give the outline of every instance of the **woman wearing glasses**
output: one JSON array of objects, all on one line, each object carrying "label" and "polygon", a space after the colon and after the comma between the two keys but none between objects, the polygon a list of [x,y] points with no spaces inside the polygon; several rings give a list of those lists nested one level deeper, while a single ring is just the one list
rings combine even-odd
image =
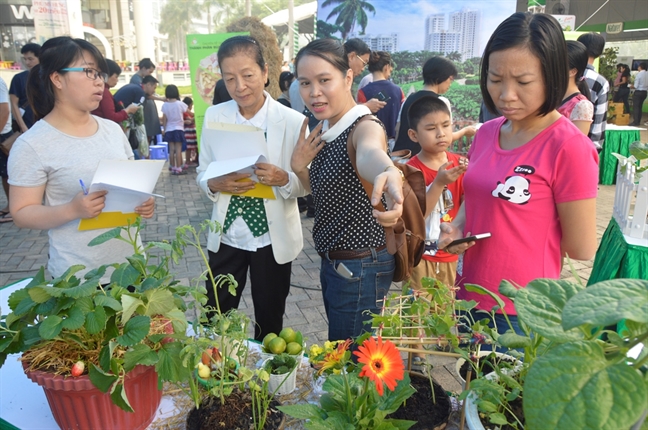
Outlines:
[{"label": "woman wearing glasses", "polygon": [[[102,230],[78,231],[79,219],[96,217],[104,208],[105,190],[86,194],[80,183],[90,184],[100,160],[125,160],[133,158],[132,150],[122,130],[116,123],[91,115],[102,99],[107,72],[106,62],[97,48],[85,40],[66,37],[56,37],[46,41],[41,50],[40,64],[32,69],[28,79],[27,95],[38,121],[16,141],[9,158],[10,210],[17,227],[49,230],[49,254],[48,271],[55,277],[61,276],[72,264],[83,264],[89,270],[104,264],[119,262],[132,253],[132,247],[121,241],[110,241],[98,247],[87,247],[90,240],[102,233]],[[154,201],[152,198],[133,210],[145,218],[153,217]],[[108,272],[101,282],[108,282]]]}]

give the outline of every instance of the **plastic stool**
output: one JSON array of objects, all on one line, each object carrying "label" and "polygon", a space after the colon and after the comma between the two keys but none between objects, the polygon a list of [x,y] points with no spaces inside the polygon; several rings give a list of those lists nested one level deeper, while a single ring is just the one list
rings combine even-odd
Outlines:
[{"label": "plastic stool", "polygon": [[149,147],[150,153],[150,159],[165,160],[168,158],[168,150],[166,146],[162,145],[152,145]]}]

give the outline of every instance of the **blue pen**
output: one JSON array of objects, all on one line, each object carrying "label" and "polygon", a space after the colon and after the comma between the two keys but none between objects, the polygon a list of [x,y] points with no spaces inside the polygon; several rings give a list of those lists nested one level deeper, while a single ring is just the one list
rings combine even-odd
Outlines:
[{"label": "blue pen", "polygon": [[88,195],[88,190],[85,185],[83,181],[80,178],[79,182],[81,187],[84,194],[84,195]]}]

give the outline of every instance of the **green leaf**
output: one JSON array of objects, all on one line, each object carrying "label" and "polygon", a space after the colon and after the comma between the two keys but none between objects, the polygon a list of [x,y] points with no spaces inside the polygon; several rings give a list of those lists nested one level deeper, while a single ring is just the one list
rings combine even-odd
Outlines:
[{"label": "green leaf", "polygon": [[50,299],[53,295],[48,292],[48,290],[54,290],[54,288],[38,287],[33,287],[28,290],[28,293],[31,299],[36,303],[43,303]]},{"label": "green leaf", "polygon": [[61,332],[62,326],[62,318],[56,315],[51,315],[44,320],[39,326],[39,335],[44,339],[49,340],[55,338]]},{"label": "green leaf", "polygon": [[161,314],[162,315],[171,310],[175,307],[173,295],[169,290],[161,289],[147,290],[145,294],[148,299],[146,306],[146,310],[145,314],[151,316]]},{"label": "green leaf", "polygon": [[18,290],[11,293],[8,299],[8,304],[10,309],[15,312],[17,307],[24,299],[29,298],[31,301],[27,287],[22,289]]},{"label": "green leaf", "polygon": [[479,401],[479,409],[484,412],[490,413],[495,412],[497,412],[497,406],[493,403],[492,402],[483,400],[484,401]]},{"label": "green leaf", "polygon": [[117,342],[111,341],[107,343],[109,344],[104,345],[100,351],[99,356],[99,363],[102,369],[107,372],[110,371],[110,365],[113,352]]},{"label": "green leaf", "polygon": [[516,296],[519,290],[519,289],[515,287],[512,283],[506,280],[501,280],[500,284],[498,289],[500,293],[501,294],[506,297],[513,300]]},{"label": "green leaf", "polygon": [[140,285],[140,291],[144,291],[156,289],[162,284],[163,280],[158,279],[150,277],[146,278]]},{"label": "green leaf", "polygon": [[501,309],[505,308],[505,304],[503,300],[496,294],[488,290],[481,286],[473,284],[465,284],[464,287],[467,291],[489,296],[495,300],[499,307]]},{"label": "green leaf", "polygon": [[123,263],[112,273],[111,278],[111,283],[117,285],[121,287],[126,288],[135,284],[138,280],[140,276],[140,273],[128,263]]},{"label": "green leaf", "polygon": [[536,279],[528,284],[526,288],[520,290],[516,296],[515,306],[519,319],[535,332],[553,341],[562,343],[571,340],[578,340],[584,337],[580,330],[565,330],[562,325],[563,309],[568,300],[585,288],[578,284],[566,280]]},{"label": "green leaf", "polygon": [[497,343],[507,348],[512,349],[520,349],[528,347],[532,345],[531,339],[525,336],[519,335],[516,333],[509,330],[508,332],[498,337]]},{"label": "green leaf", "polygon": [[137,254],[126,257],[126,259],[135,270],[140,274],[142,274],[146,273],[146,260],[144,256],[142,255]]},{"label": "green leaf", "polygon": [[123,335],[117,337],[116,341],[123,346],[131,346],[140,342],[148,335],[150,328],[150,318],[146,316],[136,316],[129,320],[124,326]]},{"label": "green leaf", "polygon": [[70,308],[62,322],[62,327],[68,330],[76,330],[82,327],[86,319],[84,314],[79,307],[73,306],[75,307]]},{"label": "green leaf", "polygon": [[94,278],[89,280],[78,286],[69,288],[65,290],[65,295],[72,298],[79,299],[77,298],[87,297],[91,296],[96,293],[100,283],[98,279]]},{"label": "green leaf", "polygon": [[39,304],[34,308],[34,312],[37,314],[46,316],[55,314],[57,312],[54,312],[57,306],[57,302],[61,299],[52,298],[44,302]]},{"label": "green leaf", "polygon": [[14,310],[14,314],[19,317],[21,317],[30,312],[36,304],[27,294],[27,297],[24,297],[18,304],[15,308]]},{"label": "green leaf", "polygon": [[529,429],[562,428],[580,428],[613,430],[630,427],[643,414],[648,394],[647,384],[642,380],[641,373],[623,362],[610,362],[606,360],[603,348],[595,341],[578,341],[560,345],[541,356],[532,364],[526,377],[523,398],[526,424]]},{"label": "green leaf", "polygon": [[164,242],[159,242],[153,241],[147,243],[156,247],[164,250],[170,252],[173,250],[171,244]]},{"label": "green leaf", "polygon": [[96,237],[89,242],[87,246],[96,246],[104,243],[110,240],[115,238],[120,237],[122,228],[117,227],[102,234]]},{"label": "green leaf", "polygon": [[114,339],[120,335],[119,327],[117,326],[116,317],[117,316],[113,315],[108,318],[104,332],[104,342],[110,340]]},{"label": "green leaf", "polygon": [[115,405],[127,412],[134,412],[128,400],[124,387],[123,383],[119,383],[114,385],[111,391],[110,397]]},{"label": "green leaf", "polygon": [[90,363],[89,372],[89,379],[97,389],[104,393],[108,392],[113,383],[119,378],[113,374],[109,374],[98,368],[94,363]]},{"label": "green leaf", "polygon": [[86,315],[85,326],[89,334],[96,334],[100,332],[105,328],[106,322],[106,315],[103,307],[99,306],[94,309]]},{"label": "green leaf", "polygon": [[608,326],[616,323],[623,319],[626,319],[641,323],[648,323],[648,281],[629,279],[617,279],[599,282],[586,288],[575,296],[567,303],[563,312],[563,319],[562,324],[565,329],[570,329],[585,324],[597,326]]},{"label": "green leaf", "polygon": [[504,425],[508,424],[508,422],[505,416],[501,413],[494,413],[488,415],[489,422],[492,424],[500,425]]},{"label": "green leaf", "polygon": [[641,143],[640,141],[636,141],[631,144],[629,148],[629,153],[633,156],[638,160],[648,159],[648,143]]},{"label": "green leaf", "polygon": [[277,409],[292,417],[305,420],[308,419],[315,420],[320,419],[325,416],[325,412],[321,408],[316,405],[312,404],[296,404],[292,405],[278,406]]},{"label": "green leaf", "polygon": [[108,307],[116,311],[122,310],[121,304],[115,299],[109,296],[100,294],[94,297],[94,301],[95,305],[104,307]]},{"label": "green leaf", "polygon": [[144,306],[143,301],[138,298],[132,296],[128,294],[123,294],[121,297],[121,302],[123,310],[122,317],[122,323],[128,322],[139,306]]},{"label": "green leaf", "polygon": [[179,342],[171,342],[164,345],[158,352],[158,357],[159,359],[155,367],[160,380],[174,382],[180,381],[186,375],[186,371],[183,371],[180,355],[183,345]]},{"label": "green leaf", "polygon": [[149,366],[157,363],[158,359],[158,355],[148,346],[144,344],[138,344],[131,349],[126,352],[124,356],[124,368],[126,372],[131,371],[136,365],[140,364]]}]

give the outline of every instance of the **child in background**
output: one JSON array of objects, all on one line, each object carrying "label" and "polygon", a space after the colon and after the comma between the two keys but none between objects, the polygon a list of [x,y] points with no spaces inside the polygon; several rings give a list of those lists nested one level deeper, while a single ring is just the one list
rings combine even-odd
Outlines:
[{"label": "child in background", "polygon": [[186,97],[182,100],[187,106],[187,110],[183,113],[184,125],[184,135],[186,143],[186,154],[185,163],[187,167],[196,167],[198,164],[198,157],[197,144],[194,113],[192,111],[193,105],[193,101],[191,97]]},{"label": "child in background", "polygon": [[171,167],[171,171],[173,175],[183,175],[187,172],[182,168],[183,164],[182,157],[182,148],[185,141],[183,115],[187,110],[187,105],[180,100],[179,92],[177,86],[173,85],[168,85],[165,90],[166,101],[161,108],[163,115],[162,120],[165,133],[165,141],[168,142],[169,160]]},{"label": "child in background", "polygon": [[426,201],[426,250],[419,265],[414,268],[411,283],[412,289],[421,290],[421,277],[433,277],[448,286],[454,286],[458,256],[437,249],[436,245],[440,232],[440,224],[454,219],[462,201],[463,193],[463,175],[466,171],[467,159],[446,151],[452,141],[452,123],[447,105],[436,96],[424,96],[411,105],[408,114],[410,128],[408,133],[411,140],[420,144],[422,150],[407,163],[423,172],[427,186]]},{"label": "child in background", "polygon": [[[409,127],[408,134],[410,139],[420,145],[421,151],[407,163],[422,171],[427,188],[426,197],[426,232],[425,251],[420,263],[413,269],[410,285],[414,291],[423,291],[421,279],[425,277],[433,278],[450,287],[454,287],[458,256],[438,249],[436,244],[440,234],[440,224],[454,219],[461,204],[463,193],[463,176],[467,168],[467,159],[446,150],[452,142],[453,129],[449,109],[445,102],[434,96],[423,96],[412,104],[408,112]],[[413,353],[412,369],[422,370],[424,359],[422,354]],[[413,347],[421,349],[418,344]]]}]

